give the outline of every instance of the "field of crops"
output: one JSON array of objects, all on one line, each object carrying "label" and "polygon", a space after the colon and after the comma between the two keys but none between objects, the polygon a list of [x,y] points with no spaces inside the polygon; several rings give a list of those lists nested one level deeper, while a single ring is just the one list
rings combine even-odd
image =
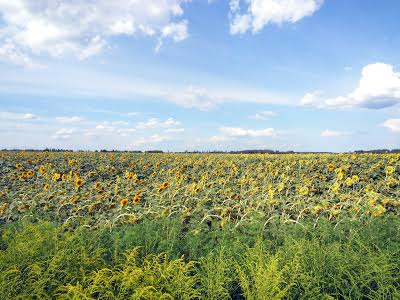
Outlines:
[{"label": "field of crops", "polygon": [[0,299],[400,299],[400,154],[289,154],[285,155],[112,153],[74,152],[0,152]]}]

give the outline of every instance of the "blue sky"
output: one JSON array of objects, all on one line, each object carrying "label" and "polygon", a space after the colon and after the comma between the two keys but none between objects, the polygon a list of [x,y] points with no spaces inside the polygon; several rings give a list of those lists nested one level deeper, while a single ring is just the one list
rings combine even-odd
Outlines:
[{"label": "blue sky", "polygon": [[309,151],[350,151],[359,149],[400,148],[400,35],[400,2],[395,0],[241,0],[138,0],[38,1],[26,0],[0,1],[0,148],[43,148],[144,150],[157,149],[174,151],[193,150],[220,150],[263,149]]}]

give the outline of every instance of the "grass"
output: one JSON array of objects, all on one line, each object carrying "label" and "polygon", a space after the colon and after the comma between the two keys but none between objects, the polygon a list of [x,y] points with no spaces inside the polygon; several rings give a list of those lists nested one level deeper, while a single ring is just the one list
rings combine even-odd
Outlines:
[{"label": "grass", "polygon": [[392,214],[378,218],[367,218],[360,220],[344,220],[336,224],[322,218],[317,222],[306,219],[300,224],[271,221],[266,225],[256,223],[236,228],[229,224],[223,228],[193,225],[176,218],[145,219],[138,224],[92,229],[80,226],[75,228],[51,222],[26,220],[0,226],[0,299],[400,299],[400,221],[397,215]]}]

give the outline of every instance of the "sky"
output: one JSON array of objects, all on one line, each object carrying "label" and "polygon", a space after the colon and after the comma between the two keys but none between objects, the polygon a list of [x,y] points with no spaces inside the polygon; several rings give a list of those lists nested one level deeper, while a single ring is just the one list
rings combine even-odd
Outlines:
[{"label": "sky", "polygon": [[267,149],[285,151],[345,151],[400,148],[400,1],[396,0],[87,0],[0,0],[0,149],[30,149],[59,148],[77,150],[162,150],[167,151]]}]

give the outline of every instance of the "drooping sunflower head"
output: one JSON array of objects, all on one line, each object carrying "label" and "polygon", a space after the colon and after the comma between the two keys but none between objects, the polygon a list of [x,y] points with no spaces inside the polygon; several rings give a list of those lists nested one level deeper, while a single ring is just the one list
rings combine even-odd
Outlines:
[{"label": "drooping sunflower head", "polygon": [[49,184],[45,184],[43,188],[45,189],[43,190],[47,190],[45,191],[49,190],[50,186]]}]

